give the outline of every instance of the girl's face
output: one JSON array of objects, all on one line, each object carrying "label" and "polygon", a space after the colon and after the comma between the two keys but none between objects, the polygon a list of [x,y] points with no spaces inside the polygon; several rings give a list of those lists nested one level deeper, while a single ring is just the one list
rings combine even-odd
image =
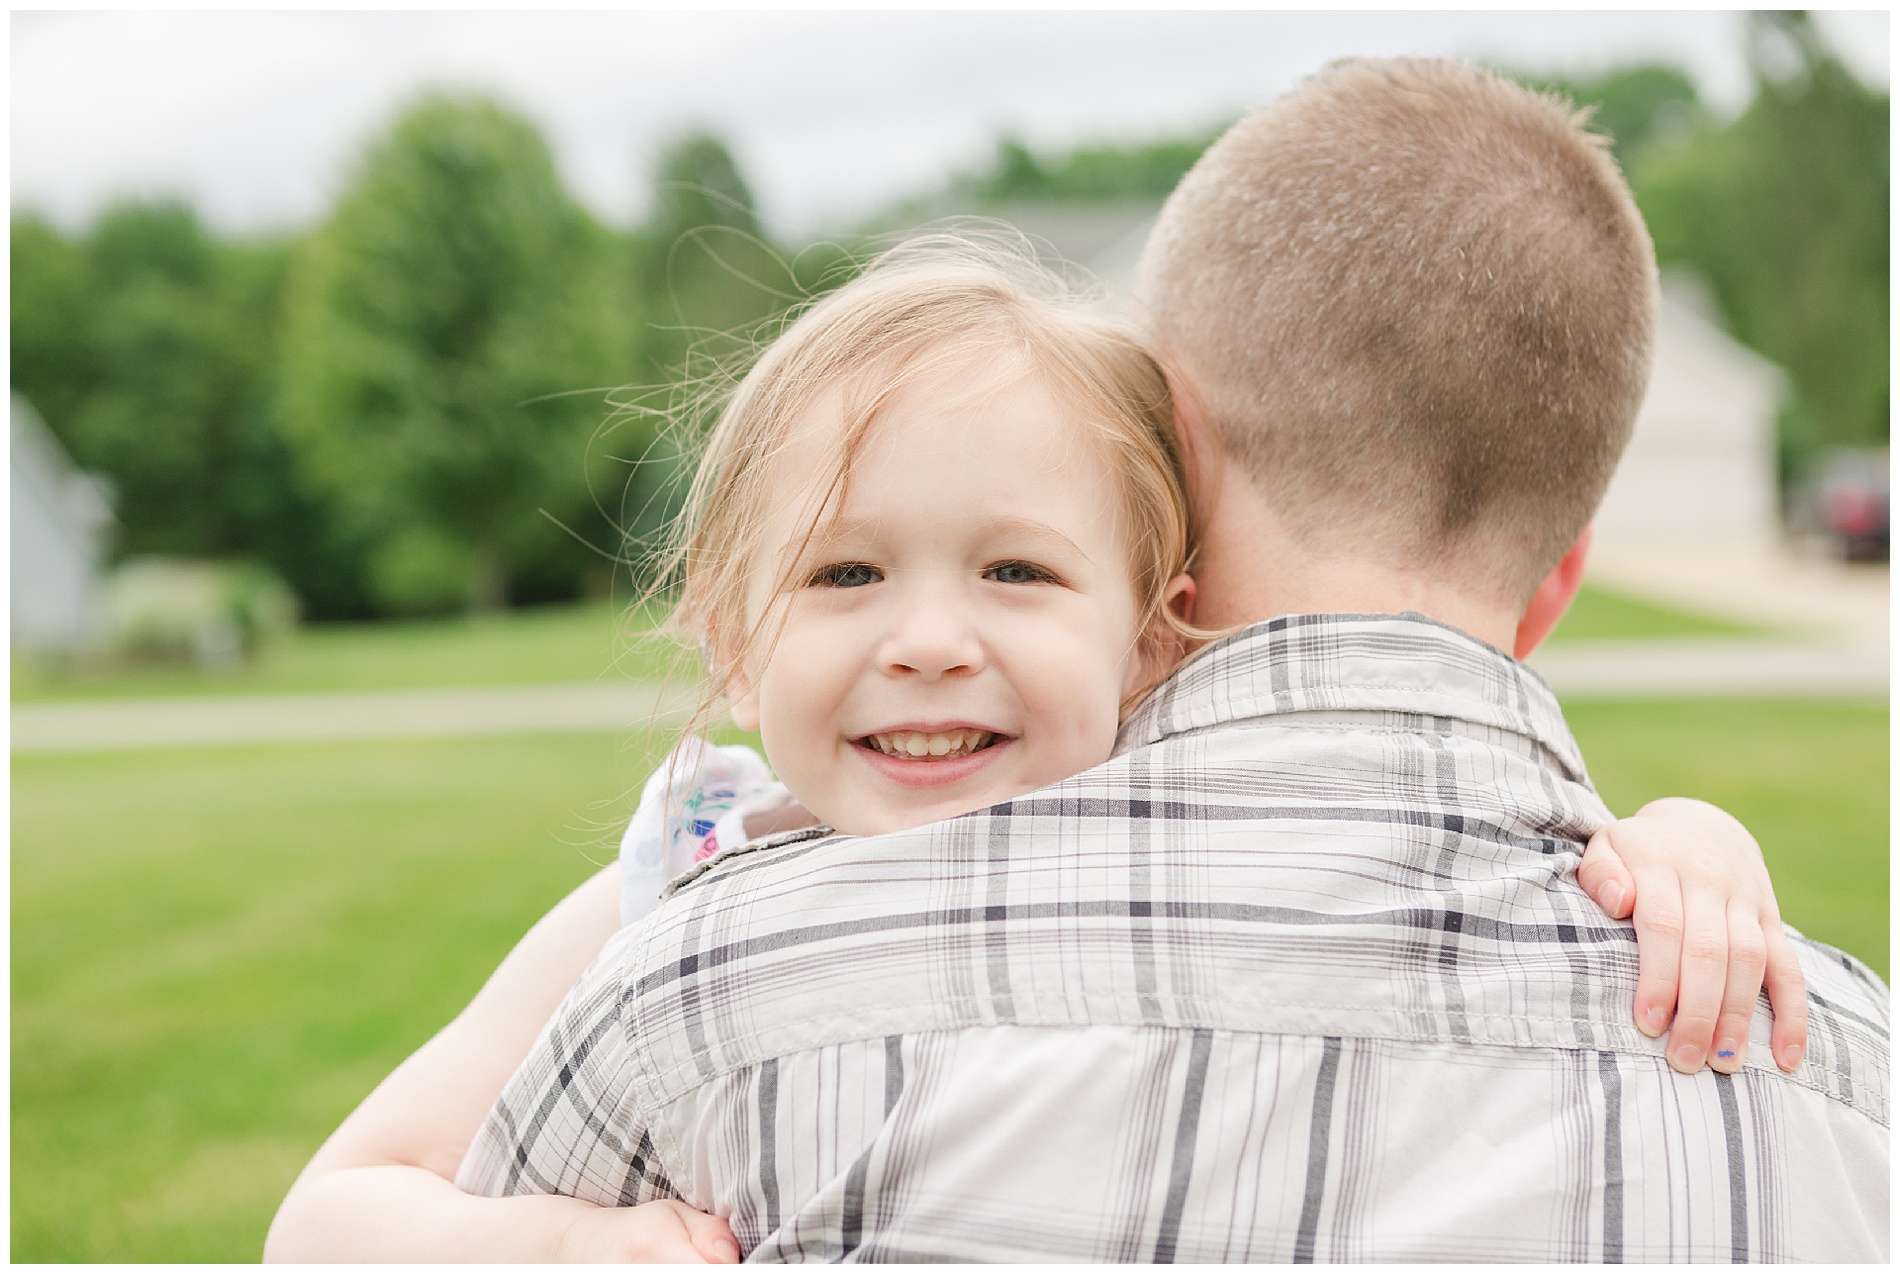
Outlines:
[{"label": "girl's face", "polygon": [[[844,832],[865,835],[912,827],[1008,799],[1096,765],[1110,756],[1122,702],[1176,653],[1168,642],[1142,638],[1115,478],[1065,407],[1020,360],[1006,354],[957,366],[907,386],[881,412],[853,465],[841,504],[822,510],[817,533],[790,576],[789,592],[774,599],[775,551],[797,542],[832,471],[827,441],[843,430],[841,394],[828,394],[796,430],[780,463],[783,489],[812,493],[772,520],[747,610],[782,628],[762,667],[742,670],[731,687],[732,717],[742,729],[758,729],[777,774],[813,815]],[[1171,586],[1169,601],[1193,587],[1183,576]]]}]

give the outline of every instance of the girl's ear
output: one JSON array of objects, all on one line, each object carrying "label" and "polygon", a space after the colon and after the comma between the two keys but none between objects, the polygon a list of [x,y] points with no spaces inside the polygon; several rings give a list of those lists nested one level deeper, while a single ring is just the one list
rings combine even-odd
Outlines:
[{"label": "girl's ear", "polygon": [[759,729],[760,719],[758,697],[756,690],[741,668],[735,667],[727,676],[725,690],[729,713],[734,724],[741,731],[754,732]]},{"label": "girl's ear", "polygon": [[701,643],[702,660],[709,676],[723,680],[722,693],[727,702],[729,714],[735,726],[742,731],[753,732],[759,728],[759,709],[757,692],[745,673],[742,659],[734,656],[728,666],[722,655],[718,629],[706,633]]},{"label": "girl's ear", "polygon": [[[1133,661],[1130,672],[1132,684],[1126,688],[1129,693],[1162,680],[1188,654],[1188,640],[1161,613],[1150,620],[1147,630],[1141,634],[1138,645],[1138,657]],[[1185,624],[1192,624],[1197,592],[1196,582],[1184,572],[1171,580],[1163,591],[1161,610]]]}]

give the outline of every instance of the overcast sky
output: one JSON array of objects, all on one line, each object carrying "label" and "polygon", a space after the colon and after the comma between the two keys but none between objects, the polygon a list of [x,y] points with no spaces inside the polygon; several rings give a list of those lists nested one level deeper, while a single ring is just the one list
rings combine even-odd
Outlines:
[{"label": "overcast sky", "polygon": [[[76,227],[105,202],[130,194],[182,194],[228,231],[301,226],[321,214],[362,142],[424,85],[491,90],[544,128],[571,189],[601,216],[624,225],[640,212],[648,163],[665,136],[691,125],[711,126],[730,142],[770,224],[783,233],[841,229],[894,197],[928,188],[954,167],[980,162],[1003,129],[1039,145],[1163,135],[1206,125],[1276,96],[1331,59],[1347,55],[1445,54],[1534,69],[1585,72],[1636,59],[1665,59],[1687,68],[1718,110],[1738,111],[1749,93],[1740,15],[1725,12],[1320,14],[1284,12],[802,13],[13,13],[11,17],[11,201]],[[1820,14],[1825,33],[1862,77],[1885,88],[1889,74],[1889,24],[1886,12]]]}]

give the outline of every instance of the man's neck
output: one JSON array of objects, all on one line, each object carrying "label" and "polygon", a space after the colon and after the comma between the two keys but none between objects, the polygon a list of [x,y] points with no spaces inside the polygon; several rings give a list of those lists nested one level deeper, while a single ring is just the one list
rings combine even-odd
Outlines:
[{"label": "man's neck", "polygon": [[1336,613],[1381,614],[1416,612],[1449,625],[1509,653],[1512,649],[1522,608],[1474,595],[1440,573],[1392,566],[1347,552],[1317,549],[1288,532],[1248,482],[1228,480],[1202,532],[1202,543],[1194,572],[1199,588],[1194,620],[1198,626],[1215,629],[1245,625],[1288,614]]}]

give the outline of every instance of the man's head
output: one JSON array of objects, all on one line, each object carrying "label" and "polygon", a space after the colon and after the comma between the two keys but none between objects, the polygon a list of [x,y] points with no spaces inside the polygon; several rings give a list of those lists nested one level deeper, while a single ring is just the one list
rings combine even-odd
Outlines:
[{"label": "man's head", "polygon": [[1444,61],[1341,62],[1237,125],[1209,150],[1168,201],[1142,260],[1141,289],[1165,350],[1183,369],[1220,448],[1301,545],[1363,556],[1389,569],[1435,572],[1467,589],[1522,604],[1587,526],[1626,443],[1646,385],[1658,296],[1652,243],[1608,149],[1568,107],[1479,70]]}]

